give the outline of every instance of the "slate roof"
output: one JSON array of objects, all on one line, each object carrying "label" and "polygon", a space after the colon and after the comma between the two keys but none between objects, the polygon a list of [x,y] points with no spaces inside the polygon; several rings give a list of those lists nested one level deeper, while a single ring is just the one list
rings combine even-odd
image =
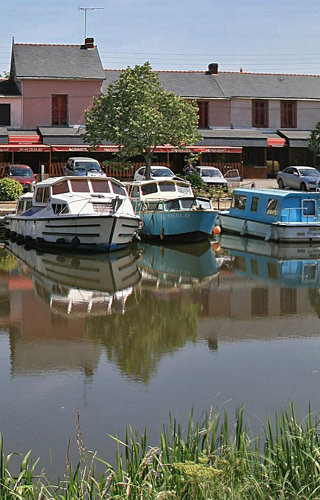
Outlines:
[{"label": "slate roof", "polygon": [[246,146],[267,147],[267,137],[269,136],[258,130],[252,129],[201,129],[200,133],[203,137],[202,145],[223,146],[241,146],[245,147]]},{"label": "slate roof", "polygon": [[40,126],[38,129],[41,136],[44,144],[51,145],[57,144],[62,145],[71,145],[76,144],[83,145],[83,135],[85,131],[83,127],[50,127]]},{"label": "slate roof", "polygon": [[11,70],[11,75],[18,79],[65,79],[72,80],[76,79],[87,80],[101,80],[105,77],[100,58],[97,48],[87,49],[80,45],[60,45],[28,44],[20,44],[14,43],[12,47]]},{"label": "slate roof", "polygon": [[[159,80],[163,87],[168,91],[187,98],[222,98],[224,97],[216,81],[209,75],[204,72],[190,72],[161,71],[157,72]],[[103,83],[102,91],[105,93],[109,84],[114,82],[119,78],[121,71],[119,70],[105,70],[106,79]]]},{"label": "slate roof", "polygon": [[[186,98],[213,99],[228,99],[236,97],[252,99],[291,99],[295,100],[308,99],[320,100],[320,76],[316,75],[299,75],[244,73],[221,72],[217,74],[211,74],[207,72],[181,71],[156,71],[159,77],[160,82],[166,90],[172,91],[176,94]],[[105,92],[109,83],[114,82],[120,76],[121,70],[105,70],[106,79],[103,85],[103,92]]]},{"label": "slate roof", "polygon": [[1,97],[5,97],[20,96],[21,95],[14,81],[12,80],[0,80],[0,95]]}]

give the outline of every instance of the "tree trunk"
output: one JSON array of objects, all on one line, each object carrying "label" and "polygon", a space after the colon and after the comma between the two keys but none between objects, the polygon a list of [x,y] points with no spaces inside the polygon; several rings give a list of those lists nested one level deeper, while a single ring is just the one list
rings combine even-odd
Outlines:
[{"label": "tree trunk", "polygon": [[145,155],[146,169],[146,179],[149,180],[151,179],[151,171],[150,167],[151,165],[151,161],[152,157],[150,153],[146,153]]}]

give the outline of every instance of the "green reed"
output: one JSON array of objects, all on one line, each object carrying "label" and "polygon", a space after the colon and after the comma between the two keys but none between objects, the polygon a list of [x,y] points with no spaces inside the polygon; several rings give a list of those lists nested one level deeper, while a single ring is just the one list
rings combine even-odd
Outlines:
[{"label": "green reed", "polygon": [[213,411],[205,415],[201,423],[193,418],[192,412],[185,430],[170,414],[168,426],[164,427],[157,446],[150,446],[146,429],[141,434],[128,427],[124,441],[114,437],[117,446],[116,463],[113,467],[99,457],[85,448],[79,422],[78,437],[79,461],[75,469],[67,456],[65,477],[53,484],[47,480],[43,472],[36,477],[35,472],[38,462],[32,463],[30,452],[20,458],[20,469],[14,477],[10,472],[10,462],[14,454],[4,456],[2,437],[0,441],[0,499],[23,499],[96,500],[100,499],[155,500],[204,500],[320,500],[320,459],[319,418],[309,410],[307,417],[300,422],[296,415],[294,407],[291,403],[286,410],[276,414],[273,421],[268,417],[262,436],[253,438],[244,421],[244,411],[242,407],[237,408],[235,417],[231,424],[226,412]]}]

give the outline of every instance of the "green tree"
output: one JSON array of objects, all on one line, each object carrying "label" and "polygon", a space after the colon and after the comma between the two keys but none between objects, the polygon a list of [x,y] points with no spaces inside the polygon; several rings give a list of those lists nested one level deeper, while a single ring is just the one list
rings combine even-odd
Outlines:
[{"label": "green tree", "polygon": [[182,148],[186,144],[192,145],[195,141],[200,141],[201,137],[198,133],[198,109],[196,103],[185,100],[171,92],[167,92],[161,85],[157,74],[151,70],[151,65],[147,62],[140,66],[136,65],[133,69],[129,67],[122,72],[118,80],[114,83],[110,84],[105,95],[95,98],[93,107],[85,111],[86,125],[85,140],[93,147],[99,146],[103,140],[108,140],[115,144],[119,145],[119,157],[125,159],[139,155],[143,155],[146,165],[146,176],[150,179],[150,167],[155,148],[161,145],[170,144],[174,147]]},{"label": "green tree", "polygon": [[310,150],[314,152],[315,154],[319,154],[320,150],[320,121],[318,121],[311,133],[308,146]]}]

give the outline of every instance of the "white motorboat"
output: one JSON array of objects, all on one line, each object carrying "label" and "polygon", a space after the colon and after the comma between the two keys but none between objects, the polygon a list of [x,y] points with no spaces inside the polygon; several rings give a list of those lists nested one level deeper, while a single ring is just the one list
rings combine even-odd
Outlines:
[{"label": "white motorboat", "polygon": [[131,243],[139,227],[140,219],[135,213],[132,204],[125,187],[120,181],[109,177],[68,177],[49,178],[36,184],[30,207],[30,194],[25,195],[18,201],[16,213],[5,216],[5,238],[13,242],[23,243],[37,247],[51,247],[63,249],[82,250],[97,252],[102,251],[113,251]]}]

